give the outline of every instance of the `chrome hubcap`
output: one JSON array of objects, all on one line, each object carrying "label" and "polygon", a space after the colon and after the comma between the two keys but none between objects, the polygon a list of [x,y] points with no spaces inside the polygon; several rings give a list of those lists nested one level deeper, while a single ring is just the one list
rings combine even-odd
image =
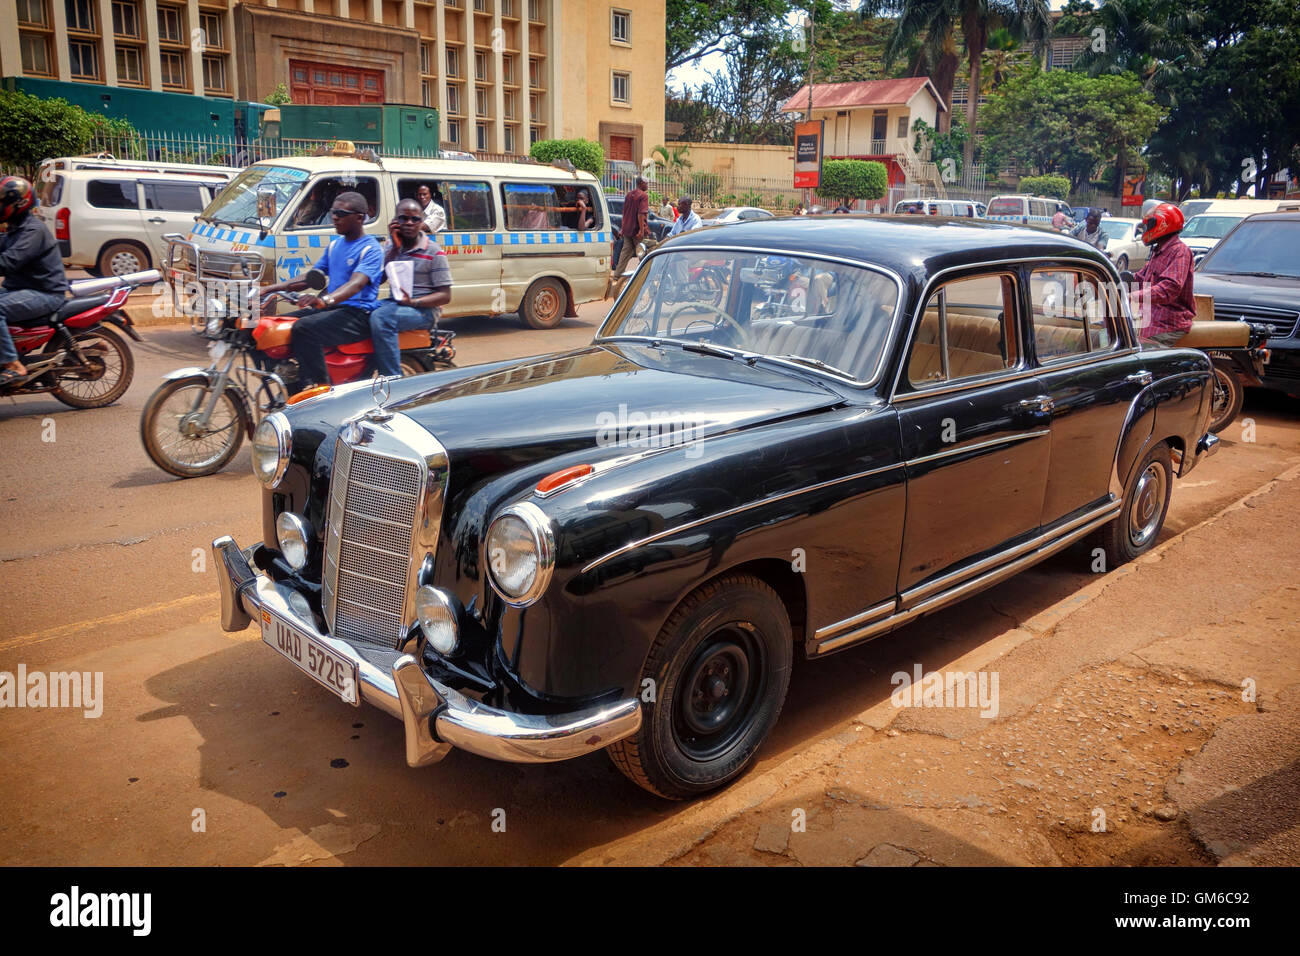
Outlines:
[{"label": "chrome hubcap", "polygon": [[1140,477],[1134,492],[1133,502],[1130,508],[1129,533],[1131,543],[1138,548],[1145,546],[1156,533],[1164,507],[1166,492],[1166,478],[1164,470],[1159,464],[1152,462]]}]

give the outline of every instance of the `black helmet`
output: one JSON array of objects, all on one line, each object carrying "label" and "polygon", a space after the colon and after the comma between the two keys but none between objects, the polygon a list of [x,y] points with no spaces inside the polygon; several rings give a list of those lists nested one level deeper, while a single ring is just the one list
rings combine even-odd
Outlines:
[{"label": "black helmet", "polygon": [[7,176],[0,180],[0,223],[7,223],[29,210],[35,205],[35,194],[30,182],[19,176]]}]

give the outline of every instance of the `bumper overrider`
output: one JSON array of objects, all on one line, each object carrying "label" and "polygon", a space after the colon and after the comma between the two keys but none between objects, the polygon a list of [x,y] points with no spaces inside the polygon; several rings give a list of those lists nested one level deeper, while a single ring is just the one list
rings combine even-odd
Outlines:
[{"label": "bumper overrider", "polygon": [[222,536],[212,542],[221,591],[221,624],[225,631],[240,631],[259,618],[264,607],[337,655],[357,665],[360,699],[403,721],[407,764],[415,768],[440,761],[453,746],[493,759],[524,763],[552,762],[582,756],[637,732],[642,718],[639,700],[634,698],[561,715],[522,714],[491,707],[467,697],[431,678],[412,654],[385,655],[368,649],[365,654],[350,644],[321,632],[315,624],[295,612],[281,590],[266,574],[256,572],[231,536]]}]

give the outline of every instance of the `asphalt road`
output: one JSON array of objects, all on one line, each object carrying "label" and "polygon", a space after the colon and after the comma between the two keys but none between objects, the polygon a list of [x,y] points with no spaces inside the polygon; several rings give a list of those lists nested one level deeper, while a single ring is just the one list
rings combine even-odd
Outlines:
[{"label": "asphalt road", "polygon": [[[344,706],[261,645],[257,631],[223,634],[208,544],[218,534],[231,533],[245,546],[258,538],[260,486],[250,474],[247,447],[219,476],[177,480],[154,468],[141,447],[137,429],[142,406],[164,371],[203,362],[202,343],[185,328],[144,329],[132,388],[116,407],[78,412],[39,397],[0,401],[0,670],[103,672],[103,716],[58,709],[0,709],[0,864],[430,864],[558,863],[668,820],[683,809],[647,795],[623,779],[602,754],[551,766],[515,766],[456,752],[430,769],[405,767],[401,724],[372,709]],[[824,663],[797,666],[782,718],[758,765],[769,768],[878,702],[879,690],[866,679],[906,647],[974,648],[1094,580],[1089,552],[1075,548],[959,606]],[[1197,523],[1300,460],[1300,403],[1267,393],[1251,393],[1220,454],[1176,486],[1166,537]],[[586,344],[605,311],[595,302],[552,332],[529,331],[510,318],[456,320],[459,365],[523,356]]]}]

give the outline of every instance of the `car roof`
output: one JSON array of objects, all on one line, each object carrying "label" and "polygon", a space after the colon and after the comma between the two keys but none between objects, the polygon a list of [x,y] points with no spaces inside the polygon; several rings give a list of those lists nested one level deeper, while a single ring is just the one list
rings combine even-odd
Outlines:
[{"label": "car roof", "polygon": [[854,260],[883,266],[902,276],[910,275],[922,278],[942,269],[997,261],[1058,256],[1087,259],[1101,266],[1109,262],[1098,250],[1062,233],[965,217],[919,217],[908,215],[828,215],[747,220],[728,227],[707,227],[682,234],[667,241],[662,248],[750,247],[793,255],[806,254]]},{"label": "car roof", "polygon": [[589,186],[599,186],[599,181],[591,173],[581,170],[572,173],[554,166],[534,163],[475,162],[471,168],[464,161],[449,159],[416,159],[381,157],[382,166],[353,156],[321,156],[317,157],[289,157],[259,161],[256,165],[266,165],[302,169],[312,173],[321,172],[372,170],[376,172],[384,171],[400,175],[412,174],[436,178],[487,177],[520,180],[560,180],[577,182]]}]

